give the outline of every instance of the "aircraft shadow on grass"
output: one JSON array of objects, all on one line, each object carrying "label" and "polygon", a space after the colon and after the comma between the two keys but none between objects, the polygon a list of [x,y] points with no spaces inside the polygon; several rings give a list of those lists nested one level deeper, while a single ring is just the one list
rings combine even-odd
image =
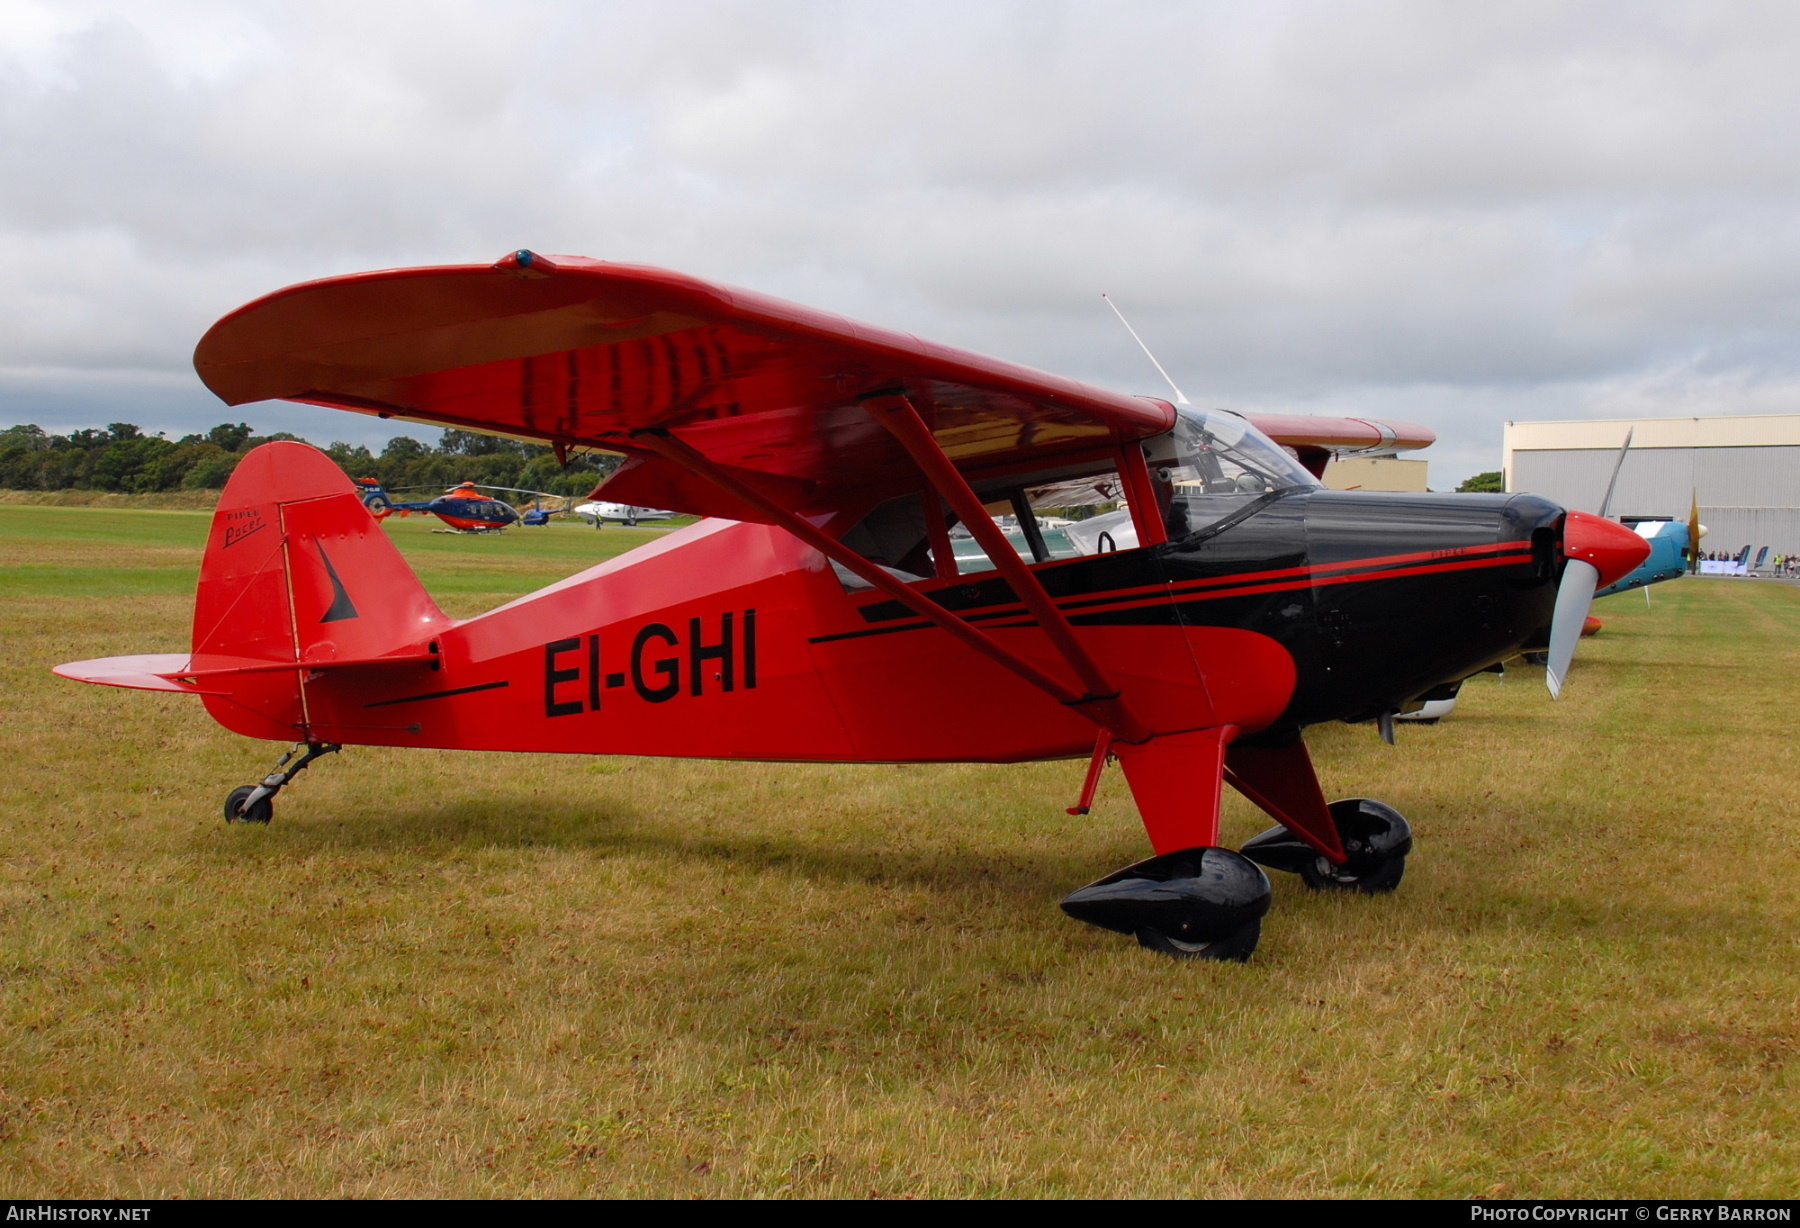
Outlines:
[{"label": "aircraft shadow on grass", "polygon": [[[610,803],[587,811],[519,809],[516,797],[465,798],[444,808],[419,807],[338,819],[326,813],[271,829],[290,853],[303,855],[352,850],[463,854],[487,848],[580,850],[604,856],[649,855],[675,864],[712,863],[844,884],[911,886],[965,899],[971,906],[984,896],[997,916],[1034,917],[1045,899],[1057,899],[1077,882],[1095,847],[1075,843],[1062,855],[1009,847],[1003,855],[974,856],[968,846],[949,843],[903,847],[847,846],[801,836],[765,836],[749,830],[720,833],[684,833],[659,826],[655,814],[627,803]],[[1595,899],[1529,869],[1539,844],[1556,838],[1547,831],[1540,840],[1508,847],[1498,865],[1485,852],[1481,876],[1492,890],[1474,896],[1453,879],[1423,885],[1409,897],[1406,924],[1408,934],[1452,936],[1518,930],[1565,942],[1634,944],[1650,939],[1684,940],[1696,932],[1752,937],[1768,920],[1751,909],[1709,907],[1704,901]],[[1288,907],[1327,918],[1379,910],[1380,902],[1352,893],[1316,893],[1282,879],[1276,885]],[[1130,849],[1130,831],[1125,824],[1095,839],[1101,851]],[[1516,830],[1529,830],[1535,817],[1520,812]],[[1507,827],[1504,813],[1489,817]]]},{"label": "aircraft shadow on grass", "polygon": [[[1072,845],[1067,855],[1040,854],[1014,846],[977,856],[964,844],[945,843],[905,847],[833,844],[823,832],[816,837],[765,834],[749,828],[707,833],[674,831],[660,824],[655,814],[626,802],[608,802],[586,811],[520,809],[516,796],[468,797],[445,806],[422,805],[339,819],[323,810],[315,820],[299,818],[271,830],[294,855],[350,850],[462,854],[487,848],[514,849],[538,847],[616,855],[644,854],[676,860],[708,861],[840,882],[904,884],[959,892],[977,888],[1040,902],[1045,898],[1060,898],[1081,875],[1079,855],[1092,849]],[[1123,824],[1105,843],[1129,850],[1132,834]]]}]

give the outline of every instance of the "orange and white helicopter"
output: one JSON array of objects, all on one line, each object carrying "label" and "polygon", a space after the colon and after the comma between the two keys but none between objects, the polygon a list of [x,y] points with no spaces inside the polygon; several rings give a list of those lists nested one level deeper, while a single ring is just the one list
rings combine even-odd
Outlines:
[{"label": "orange and white helicopter", "polygon": [[[1089,759],[1081,812],[1108,760],[1120,762],[1155,855],[1073,892],[1063,909],[1176,957],[1248,958],[1272,898],[1264,867],[1296,873],[1316,889],[1376,892],[1397,886],[1413,840],[1405,818],[1372,799],[1324,800],[1303,737],[1319,721],[1389,721],[1424,694],[1530,647],[1544,648],[1559,686],[1595,589],[1631,571],[1648,551],[1637,533],[1529,495],[1422,495],[1325,491],[1316,478],[1333,448],[1421,446],[1431,433],[1401,424],[1204,412],[1090,386],[670,271],[519,251],[494,264],[394,270],[325,279],[281,290],[223,317],[197,346],[198,373],[231,406],[278,397],[397,419],[621,453],[630,458],[592,497],[709,518],[481,616],[457,621],[442,614],[335,464],[302,443],[272,442],[246,456],[223,493],[204,555],[189,651],[71,663],[57,672],[86,682],[194,694],[228,730],[296,745],[263,782],[230,793],[227,820],[268,821],[271,798],[315,758],[349,744],[853,763]],[[1058,558],[1046,545],[1037,509],[1071,505],[1084,487],[1125,505]],[[1219,847],[1222,784],[1230,783],[1277,822],[1237,851]],[[982,547],[984,570],[964,572],[950,538],[959,523]],[[1017,518],[1017,547],[991,515],[1003,508]]]}]

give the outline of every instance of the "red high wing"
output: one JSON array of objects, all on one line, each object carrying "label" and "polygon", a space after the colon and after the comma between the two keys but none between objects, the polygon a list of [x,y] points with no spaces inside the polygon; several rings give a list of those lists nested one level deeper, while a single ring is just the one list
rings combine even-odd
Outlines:
[{"label": "red high wing", "polygon": [[454,266],[361,274],[308,283],[277,292],[224,317],[200,340],[194,364],[208,386],[230,404],[284,398],[570,446],[593,446],[641,458],[614,496],[639,504],[758,520],[633,443],[632,432],[673,427],[684,441],[792,508],[835,506],[841,490],[858,496],[917,487],[920,479],[900,448],[858,405],[864,394],[901,387],[931,416],[940,445],[968,470],[1088,452],[1169,429],[1174,413],[1167,403],[1115,393],[800,306],[657,269],[519,252],[492,266]]},{"label": "red high wing", "polygon": [[[660,269],[518,252],[496,263],[355,274],[288,287],[225,316],[198,343],[194,364],[204,382],[230,405],[281,397],[407,420],[625,453],[633,459],[607,484],[602,498],[755,522],[768,517],[638,445],[632,432],[673,428],[682,441],[789,510],[825,510],[919,488],[920,475],[895,440],[859,407],[869,393],[902,389],[930,423],[939,447],[968,475],[1015,466],[1039,467],[1168,430],[1174,410],[1164,401],[1128,396],[787,302]],[[1431,434],[1421,428],[1328,418],[1257,416],[1277,441],[1308,447],[1424,446]]]}]

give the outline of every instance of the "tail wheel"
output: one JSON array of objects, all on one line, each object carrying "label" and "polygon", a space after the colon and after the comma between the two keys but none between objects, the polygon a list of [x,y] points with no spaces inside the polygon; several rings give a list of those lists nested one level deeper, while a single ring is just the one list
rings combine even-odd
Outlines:
[{"label": "tail wheel", "polygon": [[272,797],[262,797],[245,811],[244,803],[256,790],[257,786],[245,785],[232,789],[224,804],[224,817],[228,823],[239,822],[266,824],[272,820]]}]

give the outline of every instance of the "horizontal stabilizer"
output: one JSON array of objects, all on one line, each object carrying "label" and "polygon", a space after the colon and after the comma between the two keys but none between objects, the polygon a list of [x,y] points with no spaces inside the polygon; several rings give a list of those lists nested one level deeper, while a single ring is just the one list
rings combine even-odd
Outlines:
[{"label": "horizontal stabilizer", "polygon": [[427,651],[372,657],[324,659],[279,662],[204,654],[149,654],[87,660],[55,666],[54,673],[73,680],[138,689],[194,693],[208,693],[201,681],[234,676],[292,671],[318,672],[355,667],[361,668],[430,663],[435,658]]},{"label": "horizontal stabilizer", "polygon": [[190,653],[145,654],[75,661],[54,667],[53,673],[68,679],[104,685],[138,689],[187,693],[197,693],[198,688],[175,681],[190,662]]}]

